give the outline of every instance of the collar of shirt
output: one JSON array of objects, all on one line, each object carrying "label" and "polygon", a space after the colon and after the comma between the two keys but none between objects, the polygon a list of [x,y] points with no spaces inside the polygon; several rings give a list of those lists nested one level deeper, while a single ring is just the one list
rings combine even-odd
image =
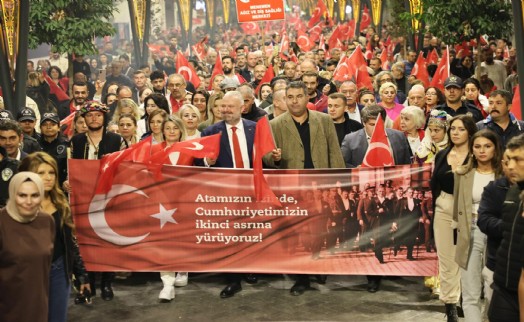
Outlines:
[{"label": "collar of shirt", "polygon": [[236,130],[244,131],[243,124],[242,120],[240,120],[236,125],[232,125],[227,123],[225,123],[226,127],[226,128],[228,131],[229,132],[233,126],[234,126],[238,129]]}]

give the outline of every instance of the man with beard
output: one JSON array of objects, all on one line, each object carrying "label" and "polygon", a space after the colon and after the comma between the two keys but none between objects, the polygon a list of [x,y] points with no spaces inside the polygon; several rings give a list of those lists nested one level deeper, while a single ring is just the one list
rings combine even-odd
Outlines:
[{"label": "man with beard", "polygon": [[235,59],[230,56],[224,56],[222,59],[222,69],[226,78],[235,79],[241,84],[245,82],[247,81],[243,78],[243,77],[238,74],[235,73]]},{"label": "man with beard", "polygon": [[[91,101],[86,104],[80,109],[80,113],[84,118],[88,129],[87,132],[75,135],[71,140],[71,157],[74,159],[83,159],[94,160],[101,159],[104,155],[115,152],[127,147],[126,141],[119,135],[105,130],[105,118],[109,110],[105,105],[95,101]],[[101,278],[101,295],[102,299],[109,301],[113,299],[114,295],[112,287],[112,283],[115,274],[111,272],[103,272]],[[95,273],[90,271],[89,276],[92,294],[96,295],[95,282]],[[64,189],[69,192],[70,190],[69,182],[67,180],[64,184]]]},{"label": "man with beard", "polygon": [[482,51],[481,58],[483,58],[483,62],[482,62],[480,67],[487,72],[489,79],[493,80],[495,86],[499,89],[504,88],[504,82],[507,76],[506,68],[503,62],[498,60],[495,60],[493,56],[493,51],[491,48],[487,48]]},{"label": "man with beard", "polygon": [[72,97],[71,101],[67,102],[59,107],[57,111],[60,119],[62,120],[68,116],[69,114],[74,113],[82,107],[86,102],[88,98],[89,94],[87,83],[83,82],[75,82],[72,87]]},{"label": "man with beard", "polygon": [[452,116],[455,116],[461,114],[469,114],[477,122],[481,121],[483,118],[481,113],[476,106],[470,104],[465,101],[462,101],[462,97],[464,93],[463,84],[462,80],[456,76],[452,75],[444,81],[446,103],[437,106],[436,109],[445,111],[447,113]]},{"label": "man with beard", "polygon": [[260,82],[264,76],[267,69],[268,68],[264,65],[256,65],[254,69],[254,80],[249,84],[251,84],[253,88],[257,88],[260,83]]},{"label": "man with beard", "polygon": [[248,69],[247,68],[247,58],[245,53],[237,53],[236,62],[236,67],[235,69],[237,73],[241,75],[244,79],[250,79],[251,75]]},{"label": "man with beard", "polygon": [[[314,73],[318,76],[317,80],[317,90],[321,92],[322,93],[325,86],[329,84],[329,90],[327,94],[328,95],[336,92],[337,88],[335,84],[331,82],[327,79],[319,76],[318,75],[318,69],[316,65],[312,60],[306,59],[298,66],[300,67],[300,71],[296,76],[300,75],[300,76],[303,81],[302,77],[305,73],[309,72]],[[339,50],[338,47],[337,50]]]},{"label": "man with beard", "polygon": [[328,100],[327,96],[322,93],[321,91],[317,89],[318,85],[318,80],[320,77],[314,72],[307,72],[302,75],[302,80],[307,87],[308,101],[314,104],[316,111],[322,112],[326,109],[328,104]]},{"label": "man with beard", "polygon": [[[213,167],[230,168],[241,168],[248,169],[252,167],[252,154],[256,123],[242,118],[242,113],[244,102],[244,95],[237,91],[229,91],[224,95],[220,109],[222,116],[222,121],[206,128],[202,133],[202,137],[208,136],[221,133],[220,150],[218,157],[215,159],[205,158],[205,165]],[[257,278],[251,274],[227,273],[226,278],[227,285],[220,293],[220,298],[230,298],[242,290],[241,283],[243,277],[249,284],[253,284],[257,282]],[[195,162],[202,166],[202,161],[198,160]]]},{"label": "man with beard", "polygon": [[[511,93],[505,90],[494,90],[489,97],[489,116],[484,120],[477,123],[477,127],[479,130],[487,128],[495,132],[500,137],[503,148],[505,148],[508,141],[513,137],[518,135],[524,131],[524,121],[518,120],[516,118],[510,111],[512,104],[512,97]],[[520,106],[516,107],[520,109]]]},{"label": "man with beard", "polygon": [[172,113],[176,113],[181,108],[184,103],[186,92],[186,82],[183,76],[179,74],[173,74],[168,77],[167,84],[167,88],[170,92],[168,99]]}]

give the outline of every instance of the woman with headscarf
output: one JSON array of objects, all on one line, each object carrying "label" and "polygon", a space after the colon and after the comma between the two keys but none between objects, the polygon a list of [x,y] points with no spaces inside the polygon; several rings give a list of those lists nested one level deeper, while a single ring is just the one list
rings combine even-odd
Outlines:
[{"label": "woman with headscarf", "polygon": [[31,154],[24,158],[19,167],[19,171],[29,171],[37,174],[42,179],[44,191],[41,208],[45,212],[51,214],[54,219],[56,236],[55,237],[51,271],[49,277],[49,304],[48,321],[58,322],[63,321],[67,321],[67,310],[71,285],[71,280],[73,273],[80,286],[80,293],[83,294],[85,289],[90,291],[88,276],[73,233],[74,227],[71,211],[67,198],[59,186],[57,164],[53,157],[44,152],[37,152]]},{"label": "woman with headscarf", "polygon": [[9,186],[9,193],[10,197],[5,208],[0,209],[0,321],[21,321],[44,322],[48,321],[48,302],[49,278],[55,234],[55,226],[52,216],[42,212],[40,208],[44,195],[43,182],[37,174],[30,172],[21,172],[13,176]]}]

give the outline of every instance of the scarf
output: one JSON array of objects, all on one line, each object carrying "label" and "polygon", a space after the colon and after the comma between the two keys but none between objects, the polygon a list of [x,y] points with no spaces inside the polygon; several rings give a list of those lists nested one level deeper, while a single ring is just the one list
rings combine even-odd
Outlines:
[{"label": "scarf", "polygon": [[44,192],[43,183],[41,179],[38,174],[31,172],[20,172],[15,175],[12,178],[9,185],[9,195],[10,197],[7,202],[6,208],[8,215],[16,221],[22,223],[29,223],[33,221],[38,215],[38,211],[31,217],[27,216],[23,216],[19,214],[18,208],[15,201],[15,197],[20,187],[24,182],[29,181],[35,183],[42,199],[44,198]]}]

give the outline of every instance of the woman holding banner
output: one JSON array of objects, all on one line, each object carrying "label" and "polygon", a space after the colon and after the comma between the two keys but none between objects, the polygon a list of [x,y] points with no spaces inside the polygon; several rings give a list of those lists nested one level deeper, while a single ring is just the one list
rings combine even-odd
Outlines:
[{"label": "woman holding banner", "polygon": [[501,162],[502,158],[501,144],[497,134],[490,130],[485,129],[475,133],[470,141],[470,156],[467,164],[458,168],[455,172],[453,223],[457,223],[457,242],[455,260],[460,267],[460,280],[462,288],[462,304],[466,321],[482,321],[482,312],[481,297],[483,281],[482,272],[485,260],[484,255],[487,239],[486,235],[480,231],[477,225],[478,210],[484,187],[490,182],[501,176],[502,172]]},{"label": "woman holding banner", "polygon": [[450,146],[438,153],[435,158],[435,164],[431,181],[432,195],[434,199],[434,233],[439,265],[439,273],[441,284],[440,300],[445,303],[448,322],[458,322],[457,304],[460,298],[460,276],[459,265],[455,262],[456,246],[456,227],[453,223],[454,199],[453,195],[454,189],[454,172],[461,166],[467,163],[469,154],[469,141],[477,130],[474,119],[467,115],[456,115],[451,119],[448,134],[450,141]]},{"label": "woman holding banner", "polygon": [[[183,141],[187,135],[183,121],[175,115],[169,115],[162,125],[162,132],[164,141],[159,144],[154,145],[151,152],[153,156],[157,153],[168,148],[174,144]],[[174,272],[160,272],[160,276],[163,284],[163,289],[160,291],[159,298],[162,303],[167,303],[175,298],[175,286],[186,286],[188,282],[188,272],[180,272],[177,274]],[[173,153],[169,157],[171,164],[175,165],[181,163],[183,156]],[[188,163],[192,165],[192,160]]]}]

